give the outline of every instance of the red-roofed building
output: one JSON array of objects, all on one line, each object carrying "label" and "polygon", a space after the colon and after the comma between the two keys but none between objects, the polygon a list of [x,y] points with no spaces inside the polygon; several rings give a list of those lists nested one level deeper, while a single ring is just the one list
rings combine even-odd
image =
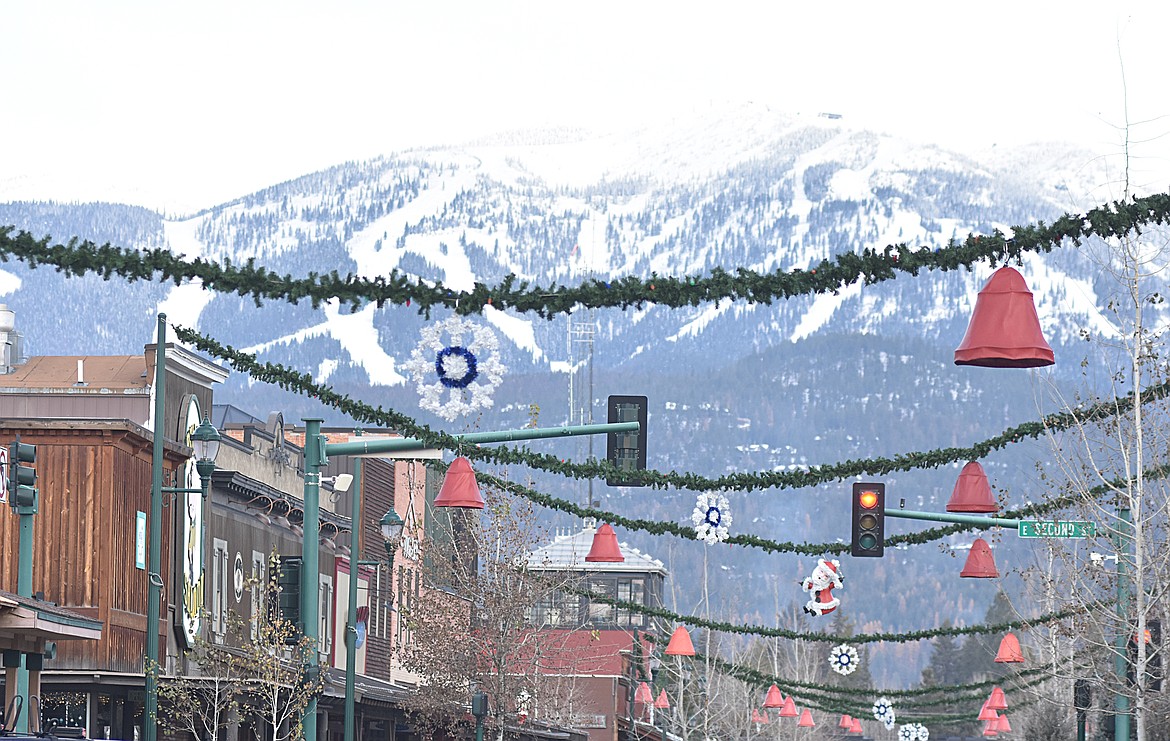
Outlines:
[{"label": "red-roofed building", "polygon": [[639,682],[651,678],[648,660],[654,645],[645,638],[646,633],[665,640],[664,627],[647,615],[584,596],[588,593],[660,609],[667,571],[662,562],[624,543],[619,545],[624,561],[587,562],[598,526],[588,520],[578,532],[558,535],[551,543],[535,551],[527,564],[530,571],[573,575],[569,588],[555,591],[533,608],[532,623],[540,630],[559,634],[541,661],[541,672],[570,685],[571,704],[562,722],[588,731],[591,741],[623,741],[632,720],[636,725],[638,738],[662,739],[662,731],[654,725],[652,703],[635,702],[634,694]]}]

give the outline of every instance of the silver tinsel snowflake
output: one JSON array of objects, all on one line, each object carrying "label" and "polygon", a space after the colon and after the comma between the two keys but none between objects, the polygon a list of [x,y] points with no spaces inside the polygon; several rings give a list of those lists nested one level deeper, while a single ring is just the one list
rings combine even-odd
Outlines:
[{"label": "silver tinsel snowflake", "polygon": [[454,317],[423,327],[420,342],[402,367],[416,382],[422,408],[434,412],[449,421],[493,405],[492,395],[506,370],[500,360],[496,336],[490,329],[461,317]]},{"label": "silver tinsel snowflake", "polygon": [[848,644],[842,644],[832,649],[829,658],[829,662],[833,670],[839,674],[844,675],[848,675],[854,672],[859,664],[859,656],[856,648]]},{"label": "silver tinsel snowflake", "polygon": [[723,494],[718,492],[703,492],[698,495],[692,515],[692,522],[695,528],[697,537],[710,545],[726,540],[729,536],[729,526],[732,520],[727,497]]}]

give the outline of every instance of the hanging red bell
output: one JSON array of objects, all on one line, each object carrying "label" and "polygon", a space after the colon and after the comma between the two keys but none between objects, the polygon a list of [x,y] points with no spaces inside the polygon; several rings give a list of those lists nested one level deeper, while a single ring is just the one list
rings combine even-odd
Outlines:
[{"label": "hanging red bell", "polygon": [[644,681],[639,683],[635,691],[634,698],[635,703],[646,704],[652,702],[652,693],[648,684]]},{"label": "hanging red bell", "polygon": [[990,547],[984,539],[978,537],[971,547],[965,565],[960,573],[960,577],[967,578],[995,578],[999,576]]},{"label": "hanging red bell", "polygon": [[1054,365],[1054,353],[1043,336],[1033,298],[1022,275],[1013,268],[1005,266],[995,272],[979,293],[971,319],[963,340],[954,355],[954,364],[1001,368],[1028,368]]},{"label": "hanging red bell", "polygon": [[1003,714],[998,717],[996,724],[996,731],[999,733],[1008,733],[1012,730],[1006,714]]},{"label": "hanging red bell", "polygon": [[852,723],[847,733],[854,734],[863,734],[863,729],[860,720],[857,718],[853,718]]},{"label": "hanging red bell", "polygon": [[801,713],[800,718],[797,724],[800,727],[811,728],[816,726],[813,720],[809,708],[804,708]]},{"label": "hanging red bell", "polygon": [[994,659],[994,663],[1021,663],[1025,661],[1019,642],[1015,635],[1009,632],[1002,638],[996,655]]},{"label": "hanging red bell", "polygon": [[448,469],[441,489],[433,504],[436,507],[450,507],[483,509],[485,504],[480,492],[479,486],[469,460],[461,456],[454,459]]},{"label": "hanging red bell", "polygon": [[654,703],[654,707],[661,710],[670,708],[670,704],[665,690],[661,690],[659,695]]},{"label": "hanging red bell", "polygon": [[678,626],[672,635],[665,650],[665,655],[690,656],[694,656],[696,652],[688,632],[683,626]]},{"label": "hanging red bell", "polygon": [[946,506],[946,511],[951,512],[980,513],[990,513],[997,512],[999,507],[991,491],[988,479],[981,464],[975,461],[971,461],[966,464],[961,471],[957,480],[951,497]]},{"label": "hanging red bell", "polygon": [[599,527],[594,536],[589,553],[585,557],[585,562],[613,562],[617,563],[624,562],[624,557],[620,549],[615,531],[611,525],[604,523]]},{"label": "hanging red bell", "polygon": [[758,714],[759,718],[758,722],[762,724],[767,724],[770,722],[769,715],[766,709],[758,711],[754,711],[754,713]]},{"label": "hanging red bell", "polygon": [[990,708],[985,700],[977,717],[977,720],[984,721],[994,721],[997,717],[996,711]]},{"label": "hanging red bell", "polygon": [[796,717],[798,713],[792,696],[786,697],[778,715],[781,717]]},{"label": "hanging red bell", "polygon": [[852,725],[852,720],[851,716],[843,714],[840,719],[839,724],[840,728],[848,730]]},{"label": "hanging red bell", "polygon": [[772,684],[766,694],[763,704],[765,708],[780,708],[783,704],[783,697],[776,684]]},{"label": "hanging red bell", "polygon": [[982,735],[986,737],[994,737],[998,735],[997,728],[998,730],[998,719],[991,719],[986,722]]},{"label": "hanging red bell", "polygon": [[1001,711],[1007,709],[1006,695],[1000,686],[994,686],[987,702],[987,707],[994,711]]}]

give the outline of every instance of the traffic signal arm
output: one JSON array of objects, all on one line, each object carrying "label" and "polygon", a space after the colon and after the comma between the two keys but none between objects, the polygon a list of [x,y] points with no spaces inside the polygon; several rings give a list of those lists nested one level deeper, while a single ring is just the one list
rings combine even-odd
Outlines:
[{"label": "traffic signal arm", "polygon": [[1021,520],[1016,519],[987,517],[948,513],[938,513],[914,511],[885,507],[884,512],[885,516],[899,518],[975,525],[985,527],[1004,527],[1018,529]]}]

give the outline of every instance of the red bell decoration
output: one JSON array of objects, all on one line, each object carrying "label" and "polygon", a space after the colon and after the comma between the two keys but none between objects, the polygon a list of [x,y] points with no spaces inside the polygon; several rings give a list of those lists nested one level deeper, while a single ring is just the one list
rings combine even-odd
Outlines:
[{"label": "red bell decoration", "polygon": [[806,708],[802,710],[798,724],[797,722],[798,727],[811,728],[816,726],[813,720],[809,709]]},{"label": "red bell decoration", "polygon": [[839,724],[840,728],[848,730],[852,725],[852,720],[851,716],[843,714],[840,719]]},{"label": "red bell decoration", "polygon": [[1033,298],[1022,275],[1013,268],[1004,266],[995,272],[979,293],[971,319],[964,338],[954,354],[954,364],[1001,368],[1028,368],[1054,365],[1054,353],[1043,336]]},{"label": "red bell decoration", "polygon": [[951,497],[946,506],[946,511],[951,512],[980,513],[990,513],[997,512],[999,508],[997,503],[992,494],[987,477],[980,463],[972,460],[964,466],[957,480]]},{"label": "red bell decoration", "polygon": [[647,682],[640,682],[634,694],[634,701],[637,703],[646,704],[652,702],[652,693]]},{"label": "red bell decoration", "polygon": [[1002,638],[996,655],[994,659],[994,663],[1022,663],[1025,661],[1019,642],[1015,635],[1009,632]]},{"label": "red bell decoration", "polygon": [[776,684],[772,684],[766,694],[763,704],[765,708],[780,708],[783,704],[783,697]]},{"label": "red bell decoration", "polygon": [[987,702],[987,707],[992,710],[997,711],[1007,710],[1006,697],[1004,691],[998,686],[994,686]]},{"label": "red bell decoration", "polygon": [[990,547],[984,539],[978,537],[971,547],[965,565],[960,573],[960,577],[967,578],[995,578],[999,576]]},{"label": "red bell decoration", "polygon": [[999,733],[1008,733],[1012,730],[1006,714],[1004,714],[999,716],[997,720],[996,731]]},{"label": "red bell decoration", "polygon": [[982,721],[992,721],[997,718],[997,714],[995,710],[991,709],[988,705],[988,701],[985,701],[977,717],[977,720]]},{"label": "red bell decoration", "polygon": [[998,719],[991,719],[986,722],[982,735],[986,737],[997,737]]},{"label": "red bell decoration", "polygon": [[621,553],[616,534],[612,526],[604,522],[595,533],[589,553],[585,558],[585,562],[612,562],[617,563],[624,562],[624,557]]},{"label": "red bell decoration", "polygon": [[862,734],[863,732],[860,720],[857,718],[853,718],[852,723],[847,733],[854,734]]},{"label": "red bell decoration", "polygon": [[473,470],[469,460],[461,456],[454,459],[448,469],[439,493],[434,502],[435,507],[450,507],[483,509],[485,505]]},{"label": "red bell decoration", "polygon": [[761,715],[758,709],[753,708],[751,719],[753,723],[761,723]]},{"label": "red bell decoration", "polygon": [[781,717],[796,717],[798,713],[792,696],[788,696],[785,700],[778,714]]},{"label": "red bell decoration", "polygon": [[759,711],[760,720],[758,721],[762,724],[766,724],[770,722],[768,713],[766,709]]},{"label": "red bell decoration", "polygon": [[670,708],[670,704],[665,690],[661,690],[659,695],[654,703],[654,707],[661,710]]},{"label": "red bell decoration", "polygon": [[671,637],[665,650],[665,655],[680,656],[694,656],[696,652],[694,648],[689,634],[683,626],[679,626],[675,630]]}]

